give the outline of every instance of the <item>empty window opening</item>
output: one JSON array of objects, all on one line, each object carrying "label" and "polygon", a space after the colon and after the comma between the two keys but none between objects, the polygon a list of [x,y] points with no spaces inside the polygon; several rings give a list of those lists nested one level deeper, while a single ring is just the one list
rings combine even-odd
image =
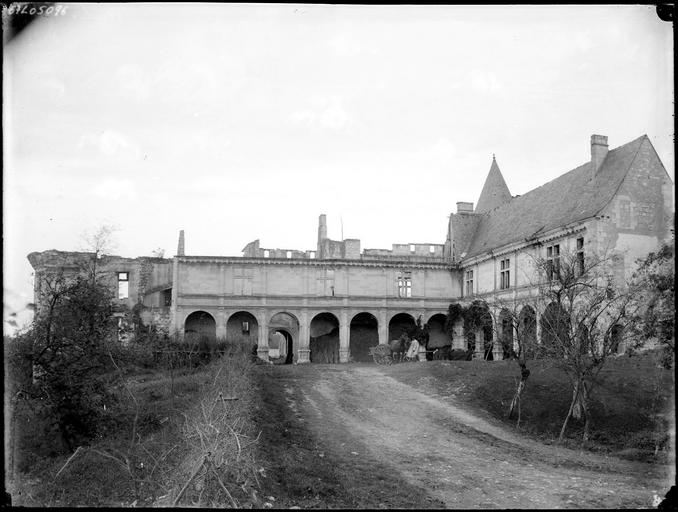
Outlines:
[{"label": "empty window opening", "polygon": [[127,299],[129,295],[128,296],[129,288],[129,272],[118,272],[118,299]]},{"label": "empty window opening", "polygon": [[547,247],[546,270],[547,277],[549,281],[560,278],[560,249],[558,244],[551,246]]},{"label": "empty window opening", "polygon": [[412,294],[412,287],[411,272],[404,272],[398,276],[398,296],[402,298],[411,298]]},{"label": "empty window opening", "polygon": [[270,257],[270,251],[268,250],[264,250],[264,257],[266,258]]},{"label": "empty window opening", "polygon": [[576,240],[576,264],[577,274],[580,275],[584,274],[585,267],[584,254],[584,239],[585,238],[581,237]]},{"label": "empty window opening", "polygon": [[429,245],[429,250],[430,254],[436,253],[435,252],[435,248],[432,244],[430,247]]},{"label": "empty window opening", "polygon": [[163,305],[166,306],[171,306],[172,298],[172,289],[168,289],[163,291]]},{"label": "empty window opening", "polygon": [[289,260],[289,258],[292,258],[292,251],[288,251],[286,252],[286,256]]},{"label": "empty window opening", "polygon": [[416,248],[414,244],[410,244],[409,246],[410,250],[410,252],[414,253],[416,249]]}]

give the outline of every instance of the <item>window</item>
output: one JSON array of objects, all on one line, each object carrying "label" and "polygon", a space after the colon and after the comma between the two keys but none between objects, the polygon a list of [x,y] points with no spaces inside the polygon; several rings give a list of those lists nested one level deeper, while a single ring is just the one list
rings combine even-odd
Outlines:
[{"label": "window", "polygon": [[409,247],[411,253],[414,253],[416,248],[414,244],[410,244]]},{"label": "window", "polygon": [[264,258],[268,258],[270,255],[270,251],[268,250],[264,250]]},{"label": "window", "polygon": [[118,299],[127,299],[129,290],[129,273],[125,272],[118,272]]},{"label": "window", "polygon": [[249,322],[247,321],[243,321],[242,324],[242,332],[245,333],[249,333]]},{"label": "window", "polygon": [[503,290],[510,288],[510,259],[504,259],[500,261],[500,289]]},{"label": "window", "polygon": [[560,260],[559,256],[560,252],[559,245],[557,244],[552,246],[547,247],[546,270],[547,277],[549,281],[559,278],[560,274]]},{"label": "window", "polygon": [[316,254],[315,251],[310,251],[309,256],[310,259],[315,259]]},{"label": "window", "polygon": [[576,239],[576,265],[577,275],[581,276],[584,272],[585,268],[584,261],[584,239],[585,238],[581,237]]},{"label": "window", "polygon": [[473,270],[472,270],[465,272],[466,291],[466,295],[468,296],[473,295],[474,291],[474,281]]},{"label": "window", "polygon": [[404,272],[398,276],[398,296],[402,298],[411,298],[412,287],[411,276],[411,272]]},{"label": "window", "polygon": [[172,291],[171,289],[167,289],[163,291],[163,302],[164,306],[171,306],[172,295]]},{"label": "window", "polygon": [[430,247],[429,245],[429,250],[430,254],[434,254],[435,252],[435,248],[432,244]]},{"label": "window", "polygon": [[289,258],[287,259],[292,258],[292,251],[286,251],[286,257]]}]

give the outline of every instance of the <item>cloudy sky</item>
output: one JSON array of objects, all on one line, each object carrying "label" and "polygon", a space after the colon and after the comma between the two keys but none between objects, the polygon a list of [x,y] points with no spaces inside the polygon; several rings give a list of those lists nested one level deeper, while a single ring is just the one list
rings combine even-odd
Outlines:
[{"label": "cloudy sky", "polygon": [[448,216],[458,200],[476,202],[494,154],[513,195],[522,194],[589,160],[590,134],[608,135],[611,149],[647,133],[673,179],[673,40],[671,24],[659,20],[652,6],[504,6],[462,7],[161,4],[68,5],[65,15],[41,18],[4,47],[4,299],[12,312],[32,300],[32,270],[25,256],[31,251],[83,249],[81,234],[103,224],[117,225],[117,254],[134,258],[162,247],[170,257],[176,253],[178,230],[185,229],[187,255],[240,255],[245,244],[259,237],[263,248],[315,249],[318,214],[327,213],[329,237],[360,238],[362,248],[390,248],[392,243],[444,243]]}]

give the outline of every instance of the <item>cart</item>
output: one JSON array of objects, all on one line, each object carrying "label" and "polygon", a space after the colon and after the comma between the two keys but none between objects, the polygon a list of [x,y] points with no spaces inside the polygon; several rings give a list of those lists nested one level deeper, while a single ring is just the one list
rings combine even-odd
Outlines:
[{"label": "cart", "polygon": [[391,348],[388,344],[381,344],[369,348],[369,352],[373,357],[375,363],[381,365],[389,365],[393,364],[393,360]]}]

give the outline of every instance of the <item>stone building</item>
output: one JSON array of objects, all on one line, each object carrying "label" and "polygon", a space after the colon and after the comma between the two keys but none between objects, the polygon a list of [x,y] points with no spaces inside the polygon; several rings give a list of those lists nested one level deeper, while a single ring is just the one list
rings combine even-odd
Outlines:
[{"label": "stone building", "polygon": [[[607,136],[592,135],[590,161],[521,196],[512,196],[494,157],[477,204],[460,201],[450,218],[445,243],[394,243],[390,249],[362,249],[358,239],[332,240],[327,237],[326,216],[320,214],[316,247],[306,250],[262,248],[259,239],[246,244],[240,257],[186,255],[183,230],[179,238],[177,254],[172,259],[108,257],[101,262],[117,292],[121,321],[135,305],[143,322],[164,331],[189,337],[204,335],[257,345],[260,357],[285,362],[339,362],[371,360],[367,348],[397,337],[419,319],[430,328],[429,348],[448,346],[466,349],[468,341],[459,324],[450,338],[443,328],[450,302],[493,301],[498,298],[517,300],[534,292],[533,258],[555,258],[569,250],[583,254],[606,251],[616,254],[616,278],[630,277],[635,261],[671,237],[673,226],[673,185],[647,135],[608,151]],[[36,291],[43,275],[70,264],[83,254],[48,251],[27,256],[35,270]],[[501,315],[491,312],[493,327],[487,334],[472,333],[477,357],[502,358],[502,349],[495,339],[501,332]],[[540,312],[526,305],[523,312],[539,325]],[[491,347],[484,352],[483,341]]]}]

